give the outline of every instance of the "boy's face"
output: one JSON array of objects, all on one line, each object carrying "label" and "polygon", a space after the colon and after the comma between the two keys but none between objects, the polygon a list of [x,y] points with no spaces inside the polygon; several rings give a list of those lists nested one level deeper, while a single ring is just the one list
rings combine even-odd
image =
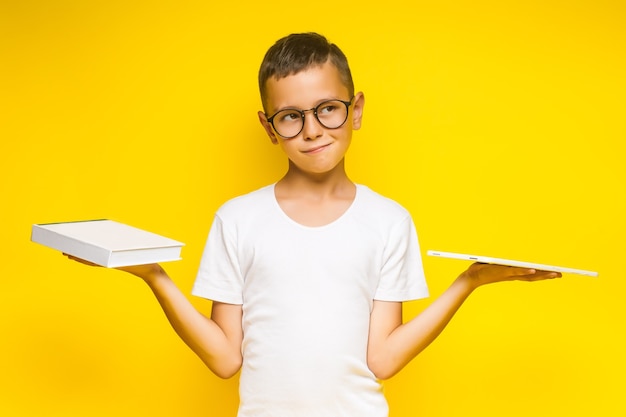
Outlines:
[{"label": "boy's face", "polygon": [[[265,105],[268,113],[258,112],[259,119],[273,143],[280,144],[293,166],[303,171],[314,174],[323,174],[343,166],[342,162],[351,142],[352,130],[360,128],[364,100],[363,93],[357,93],[348,109],[347,121],[340,128],[332,129],[324,127],[316,118],[311,109],[328,100],[337,100],[350,101],[347,88],[343,85],[338,70],[327,61],[324,65],[312,67],[304,71],[280,79],[270,78],[266,85],[267,98]],[[302,130],[297,136],[288,139],[279,135],[267,119],[282,109],[296,109],[305,111],[305,118]]]}]

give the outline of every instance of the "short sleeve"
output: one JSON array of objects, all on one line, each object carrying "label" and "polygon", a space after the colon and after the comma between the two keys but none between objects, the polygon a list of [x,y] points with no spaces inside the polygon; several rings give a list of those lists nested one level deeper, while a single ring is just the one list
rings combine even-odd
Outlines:
[{"label": "short sleeve", "polygon": [[216,215],[210,230],[204,250],[195,282],[192,291],[193,295],[212,300],[232,304],[243,304],[243,279],[237,256],[237,247],[235,233],[227,229],[219,215]]},{"label": "short sleeve", "polygon": [[429,297],[428,290],[424,274],[420,248],[415,227],[409,214],[403,220],[390,230],[383,254],[383,260],[379,284],[373,299],[384,301],[405,301]]}]

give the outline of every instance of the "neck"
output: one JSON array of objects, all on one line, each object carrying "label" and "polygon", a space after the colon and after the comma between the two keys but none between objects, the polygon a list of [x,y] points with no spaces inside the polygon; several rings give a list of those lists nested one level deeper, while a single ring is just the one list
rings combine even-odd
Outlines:
[{"label": "neck", "polygon": [[288,170],[284,177],[276,183],[277,188],[291,194],[305,194],[322,196],[327,195],[340,195],[346,193],[353,194],[354,190],[354,185],[345,172],[343,160],[336,168],[328,172],[320,173],[316,173],[306,172],[299,169],[290,161]]}]

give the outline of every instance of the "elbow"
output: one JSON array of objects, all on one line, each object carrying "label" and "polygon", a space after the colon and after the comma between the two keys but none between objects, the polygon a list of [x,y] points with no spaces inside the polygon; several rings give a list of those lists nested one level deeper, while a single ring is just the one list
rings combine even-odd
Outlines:
[{"label": "elbow", "polygon": [[218,377],[225,380],[231,378],[238,373],[239,368],[231,368],[229,369],[211,369],[214,374]]},{"label": "elbow", "polygon": [[233,357],[227,358],[223,358],[220,360],[212,360],[214,361],[204,360],[204,361],[208,368],[218,377],[222,379],[229,379],[236,375],[239,371],[242,365],[242,355],[233,355]]},{"label": "elbow", "polygon": [[394,361],[388,358],[368,356],[367,365],[370,370],[378,380],[385,380],[390,378],[397,374],[402,367],[394,366]]},{"label": "elbow", "polygon": [[379,380],[385,380],[389,379],[395,375],[396,375],[397,371],[393,371],[388,369],[381,369],[377,370],[372,370],[373,373],[375,377]]}]

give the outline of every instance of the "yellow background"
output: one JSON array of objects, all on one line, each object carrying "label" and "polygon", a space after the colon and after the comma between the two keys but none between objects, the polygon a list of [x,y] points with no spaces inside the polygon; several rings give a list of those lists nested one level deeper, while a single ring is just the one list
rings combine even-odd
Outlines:
[{"label": "yellow background", "polygon": [[[184,260],[166,266],[183,291],[189,293],[213,213],[224,200],[276,180],[287,166],[278,148],[271,145],[257,121],[258,99],[256,72],[265,50],[278,38],[291,32],[317,30],[339,44],[349,57],[357,88],[366,94],[365,119],[347,158],[351,178],[399,201],[413,213],[423,250],[438,249],[516,258],[600,271],[599,279],[574,276],[551,282],[498,284],[476,292],[438,340],[385,386],[393,416],[625,416],[624,276],[626,107],[626,8],[622,1],[387,1],[370,5],[365,2],[56,1],[0,0],[0,193],[2,200],[2,273],[0,292],[0,416],[233,416],[237,405],[236,378],[225,382],[212,375],[172,332],[145,284],[120,272],[89,268],[66,260],[58,253],[29,241],[31,223],[108,217],[185,241]],[[465,266],[465,262],[426,258],[424,262],[433,297],[441,293]],[[416,315],[429,301],[408,303],[407,316]],[[208,313],[210,303],[194,298],[193,303]]]}]

